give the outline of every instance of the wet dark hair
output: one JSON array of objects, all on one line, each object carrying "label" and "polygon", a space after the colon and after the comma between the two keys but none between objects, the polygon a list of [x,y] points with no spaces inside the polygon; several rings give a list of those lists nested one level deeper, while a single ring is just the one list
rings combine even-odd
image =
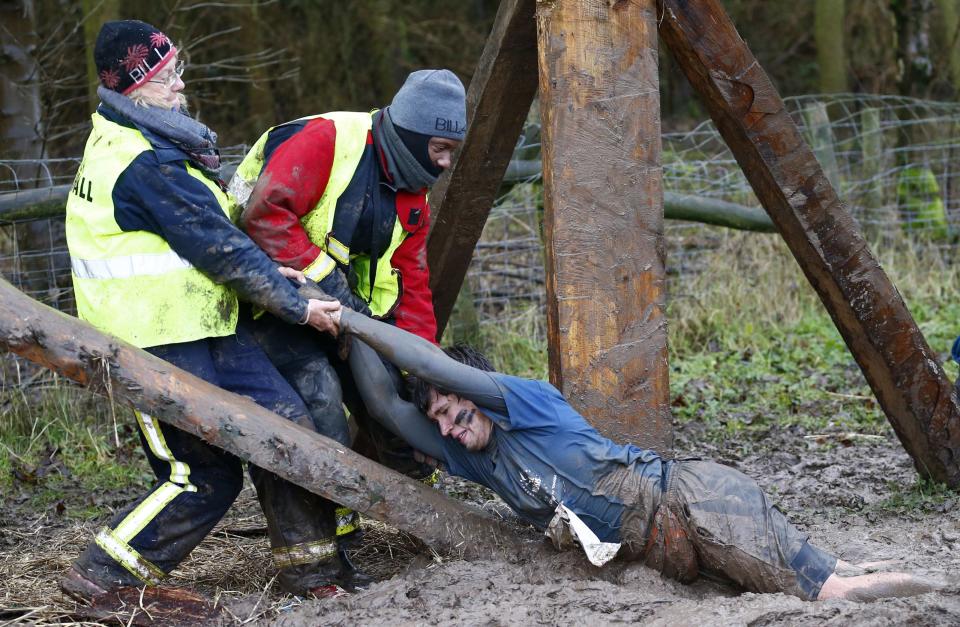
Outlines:
[{"label": "wet dark hair", "polygon": [[[445,354],[456,361],[467,365],[482,371],[493,372],[494,368],[488,358],[480,351],[466,344],[458,343],[453,346],[442,348]],[[423,412],[426,413],[429,405],[429,390],[434,387],[439,395],[445,395],[452,392],[438,387],[426,381],[411,375],[406,380],[410,401]]]}]

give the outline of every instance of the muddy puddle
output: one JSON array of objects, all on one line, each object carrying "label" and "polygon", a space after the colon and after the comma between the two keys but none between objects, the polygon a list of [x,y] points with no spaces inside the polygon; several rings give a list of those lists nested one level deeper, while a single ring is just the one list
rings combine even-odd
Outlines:
[{"label": "muddy puddle", "polygon": [[799,431],[768,432],[750,443],[703,445],[694,429],[679,431],[679,454],[702,453],[736,467],[758,479],[794,521],[820,546],[851,562],[894,560],[885,568],[916,572],[949,583],[942,591],[916,597],[863,603],[845,601],[807,602],[782,594],[745,594],[723,583],[703,580],[687,586],[663,579],[643,566],[618,561],[599,570],[575,553],[558,554],[545,544],[539,563],[467,562],[438,562],[420,558],[404,572],[359,595],[303,605],[265,623],[287,627],[316,624],[585,624],[640,623],[652,625],[960,625],[960,508],[950,495],[909,506],[913,493],[899,487],[913,485],[916,478],[908,457],[893,439],[852,434],[806,434]]},{"label": "muddy puddle", "polygon": [[[788,515],[816,544],[851,562],[894,560],[894,567],[948,582],[943,590],[916,597],[864,603],[834,601],[811,603],[780,594],[748,594],[720,582],[701,580],[688,587],[665,579],[641,565],[616,561],[598,570],[577,553],[557,553],[544,541],[535,559],[466,562],[437,555],[408,536],[372,525],[355,561],[382,580],[366,592],[334,599],[306,600],[283,595],[273,583],[262,516],[249,489],[228,517],[173,576],[170,583],[200,591],[226,609],[221,622],[286,626],[327,624],[396,625],[436,624],[493,625],[642,623],[652,625],[960,625],[960,507],[957,496],[931,488],[915,489],[916,476],[906,454],[892,436],[861,436],[857,434],[810,434],[797,430],[772,430],[743,440],[705,444],[696,427],[686,426],[678,431],[678,454],[698,453],[728,463],[758,479]],[[97,521],[74,523],[57,516],[56,510],[31,511],[13,495],[0,509],[0,619],[39,625],[83,618],[82,613],[56,590],[56,579],[97,526]],[[486,492],[447,478],[444,490],[497,512],[497,503]],[[123,623],[130,616],[120,616],[107,624]]]}]

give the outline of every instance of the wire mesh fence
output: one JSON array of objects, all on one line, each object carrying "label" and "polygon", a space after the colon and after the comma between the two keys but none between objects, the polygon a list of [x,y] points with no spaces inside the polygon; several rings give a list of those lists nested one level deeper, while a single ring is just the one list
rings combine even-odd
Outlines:
[{"label": "wire mesh fence", "polygon": [[[852,215],[875,246],[918,245],[949,259],[955,251],[960,233],[960,104],[926,101],[902,97],[841,94],[786,98],[786,106]],[[531,121],[521,138],[507,177],[515,184],[499,199],[491,213],[468,274],[467,286],[480,310],[481,322],[496,322],[523,309],[522,302],[542,307],[545,300],[542,239],[539,227],[542,210],[539,165],[539,127]],[[689,131],[664,133],[662,155],[664,192],[760,207],[738,163],[711,122],[707,120]],[[704,266],[703,259],[731,234],[729,229],[701,224],[668,220],[665,227],[668,275],[671,286]]]},{"label": "wire mesh fence", "polygon": [[[960,140],[960,108],[959,104],[860,94],[787,98],[787,106],[829,177],[870,240],[881,246],[908,239],[946,257],[952,256],[960,234]],[[498,323],[545,304],[542,230],[542,190],[539,166],[540,130],[536,119],[531,119],[519,140],[500,198],[496,202],[474,255],[465,287],[482,324]],[[71,185],[80,158],[0,161],[0,274],[36,299],[70,313],[74,313],[68,256],[63,235],[63,218],[2,220],[3,207],[15,206],[21,197]],[[705,122],[688,131],[664,133],[662,155],[665,192],[755,207],[759,205],[735,160],[711,122]],[[730,234],[727,229],[688,222],[666,221],[667,268],[672,284],[703,267],[703,261]],[[235,165],[243,157],[245,146],[224,149],[224,163]]]}]

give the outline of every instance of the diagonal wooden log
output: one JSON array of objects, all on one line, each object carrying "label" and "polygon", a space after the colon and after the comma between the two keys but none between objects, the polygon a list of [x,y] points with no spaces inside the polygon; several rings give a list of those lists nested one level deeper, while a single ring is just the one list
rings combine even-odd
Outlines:
[{"label": "diagonal wooden log", "polygon": [[777,91],[739,35],[718,0],[659,0],[660,34],[705,105],[763,205],[836,324],[893,427],[921,475],[960,488],[960,407],[936,354],[930,349],[901,297],[869,249],[850,213],[846,210],[786,110]]},{"label": "diagonal wooden log", "polygon": [[655,1],[557,0],[537,4],[543,149],[545,258],[550,379],[604,436],[664,452],[671,450],[673,437],[669,398],[662,189],[660,112]]},{"label": "diagonal wooden log", "polygon": [[55,371],[96,392],[123,401],[311,491],[415,535],[431,546],[476,558],[504,552],[511,556],[523,549],[518,537],[491,517],[450,500],[441,493],[365,458],[335,442],[282,418],[246,398],[222,390],[146,352],[104,334],[85,323],[34,301],[0,278],[0,349],[8,350]]},{"label": "diagonal wooden log", "polygon": [[427,246],[434,306],[438,324],[438,338],[442,334],[468,269],[476,244],[479,239],[537,89],[537,48],[534,15],[536,0],[502,0],[491,32],[467,92],[468,130],[453,167],[438,182],[430,192],[430,202],[433,208],[433,223]]}]

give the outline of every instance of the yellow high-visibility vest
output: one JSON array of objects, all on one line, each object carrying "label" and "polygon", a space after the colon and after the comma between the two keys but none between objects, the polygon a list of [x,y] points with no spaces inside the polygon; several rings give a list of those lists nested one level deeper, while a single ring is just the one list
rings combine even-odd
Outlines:
[{"label": "yellow high-visibility vest", "polygon": [[[66,206],[66,235],[71,258],[72,275],[79,317],[102,330],[139,347],[147,347],[229,335],[235,332],[238,313],[237,297],[231,289],[216,283],[175,252],[162,237],[147,231],[124,232],[115,221],[112,193],[119,177],[140,154],[152,149],[148,140],[136,129],[119,125],[96,113],[92,116],[93,129],[87,141],[82,161]],[[228,216],[231,202],[219,186],[186,162],[188,173],[208,188]]]},{"label": "yellow high-visibility vest", "polygon": [[[366,147],[367,137],[372,125],[372,114],[360,112],[332,112],[298,119],[291,124],[320,117],[334,121],[336,129],[334,158],[329,179],[323,194],[313,209],[299,219],[311,241],[325,252],[303,270],[314,281],[323,280],[336,266],[334,260],[344,265],[353,265],[357,279],[355,293],[366,301],[374,316],[383,317],[390,314],[398,302],[402,290],[400,274],[389,264],[393,254],[408,235],[399,220],[395,220],[390,243],[378,262],[372,294],[370,287],[370,256],[366,253],[351,253],[348,243],[339,242],[332,234],[337,201],[350,184]],[[238,167],[229,187],[230,191],[240,205],[245,206],[263,168],[265,160],[264,151],[272,127],[260,137]]]}]

